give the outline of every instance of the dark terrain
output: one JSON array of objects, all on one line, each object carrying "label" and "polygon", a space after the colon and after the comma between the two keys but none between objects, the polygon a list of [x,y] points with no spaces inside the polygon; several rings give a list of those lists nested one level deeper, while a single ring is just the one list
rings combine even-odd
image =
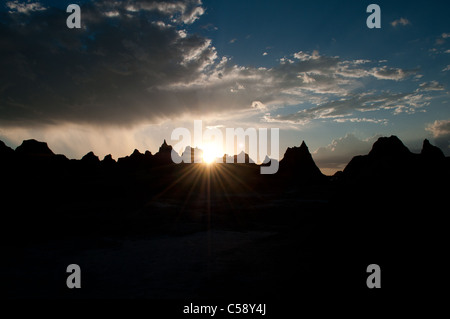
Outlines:
[{"label": "dark terrain", "polygon": [[[1,273],[2,293],[5,298],[137,298],[191,300],[205,299],[226,300],[293,300],[299,302],[308,296],[357,301],[374,296],[394,299],[404,295],[417,298],[425,292],[432,293],[446,281],[448,245],[448,206],[450,162],[439,149],[425,140],[421,154],[412,154],[397,137],[378,139],[368,155],[354,157],[344,170],[331,177],[324,176],[316,166],[305,144],[287,150],[276,175],[261,175],[257,164],[171,164],[171,147],[164,142],[157,154],[136,152],[116,162],[110,156],[101,161],[91,152],[78,162],[53,153],[45,143],[29,140],[14,150],[0,142],[2,253]],[[374,263],[381,266],[383,295],[366,287],[367,266]],[[82,288],[70,290],[66,286],[66,266],[73,263],[80,265],[82,273]]]}]

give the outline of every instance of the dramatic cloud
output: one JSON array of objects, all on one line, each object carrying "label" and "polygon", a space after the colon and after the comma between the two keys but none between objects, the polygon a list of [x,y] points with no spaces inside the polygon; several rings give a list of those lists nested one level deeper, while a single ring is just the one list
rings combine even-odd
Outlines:
[{"label": "dramatic cloud", "polygon": [[[450,65],[448,65],[441,71],[445,72],[446,71],[450,71]],[[448,50],[449,52],[450,54],[450,50]]]},{"label": "dramatic cloud", "polygon": [[450,135],[450,120],[436,120],[435,122],[427,126],[427,130],[431,132],[432,133],[434,137],[439,137],[443,136]]},{"label": "dramatic cloud", "polygon": [[302,110],[296,113],[284,115],[278,115],[274,117],[266,116],[266,121],[284,122],[305,124],[315,119],[332,119],[338,122],[364,122],[381,123],[385,124],[388,120],[384,119],[348,118],[358,112],[365,112],[379,110],[392,110],[393,114],[406,113],[415,113],[418,109],[428,105],[428,98],[421,94],[417,93],[393,93],[371,94],[357,94],[349,98],[331,101],[320,105]]},{"label": "dramatic cloud", "polygon": [[0,64],[2,71],[0,75],[0,111],[2,124],[17,125],[29,125],[62,122],[118,123],[127,125],[141,119],[153,119],[175,113],[181,113],[191,108],[195,112],[197,107],[191,96],[170,96],[157,88],[180,82],[190,82],[201,77],[204,71],[211,66],[217,57],[216,51],[209,40],[195,35],[188,36],[182,28],[185,23],[192,23],[204,10],[198,10],[199,1],[133,1],[123,2],[98,1],[83,6],[83,28],[79,30],[65,28],[66,13],[55,8],[49,9],[39,15],[31,13],[29,19],[20,19],[9,13],[2,13],[0,28],[2,48],[0,55]]},{"label": "dramatic cloud", "polygon": [[411,24],[409,20],[405,18],[401,18],[396,20],[395,20],[391,22],[391,24],[393,27],[397,27],[399,25],[405,26]]},{"label": "dramatic cloud", "polygon": [[[71,123],[82,124],[131,126],[141,123],[159,123],[168,118],[204,116],[247,110],[260,113],[268,121],[281,121],[293,123],[304,123],[314,119],[327,119],[344,122],[361,121],[383,124],[387,120],[363,116],[353,116],[355,112],[391,109],[394,113],[414,113],[417,109],[427,105],[429,97],[424,93],[440,88],[431,84],[414,93],[373,92],[363,94],[354,92],[363,86],[362,81],[403,81],[416,74],[417,70],[409,70],[381,65],[387,61],[348,60],[322,55],[317,51],[309,52],[300,51],[280,59],[280,63],[272,68],[239,66],[226,57],[220,57],[211,40],[188,32],[188,25],[193,23],[205,12],[199,0],[148,1],[143,0],[125,1],[112,1],[100,0],[82,5],[82,30],[65,28],[66,12],[55,8],[39,11],[37,5],[28,10],[26,20],[17,17],[26,15],[7,12],[0,13],[0,41],[2,48],[0,55],[0,125],[13,127]],[[294,104],[303,110],[295,114],[281,115],[272,112]]]},{"label": "dramatic cloud", "polygon": [[427,124],[426,130],[432,133],[433,136],[435,140],[436,145],[442,149],[447,156],[450,154],[450,120],[436,120],[435,122],[428,125]]}]

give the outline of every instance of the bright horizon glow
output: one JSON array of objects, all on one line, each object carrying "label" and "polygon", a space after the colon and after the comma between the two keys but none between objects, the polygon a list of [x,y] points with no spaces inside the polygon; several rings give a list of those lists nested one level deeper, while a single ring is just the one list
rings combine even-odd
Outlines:
[{"label": "bright horizon glow", "polygon": [[203,145],[202,149],[203,153],[202,158],[203,158],[203,162],[207,164],[211,164],[215,162],[217,158],[221,158],[223,155],[223,151],[219,149],[219,148],[216,144],[212,143],[208,143]]}]

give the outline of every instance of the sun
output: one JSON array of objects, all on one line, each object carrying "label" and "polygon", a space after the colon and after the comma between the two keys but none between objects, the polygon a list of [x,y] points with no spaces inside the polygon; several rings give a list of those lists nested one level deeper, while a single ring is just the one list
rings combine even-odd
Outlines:
[{"label": "sun", "polygon": [[221,158],[222,154],[222,153],[218,146],[214,144],[210,143],[206,144],[204,144],[202,149],[203,153],[202,157],[204,163],[209,164],[216,162],[217,158]]}]

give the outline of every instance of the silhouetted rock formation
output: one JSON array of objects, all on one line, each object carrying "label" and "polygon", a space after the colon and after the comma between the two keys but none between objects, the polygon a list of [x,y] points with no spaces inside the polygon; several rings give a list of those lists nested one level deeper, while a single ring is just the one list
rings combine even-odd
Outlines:
[{"label": "silhouetted rock formation", "polygon": [[57,154],[52,157],[52,158],[54,161],[63,162],[68,162],[69,160],[65,155],[61,154]]},{"label": "silhouetted rock formation", "polygon": [[[315,163],[304,140],[300,147],[288,148],[280,164],[276,177],[280,183],[297,184],[304,186],[311,182],[322,181],[357,181],[364,180],[368,182],[375,181],[385,182],[391,180],[395,180],[404,182],[409,180],[428,181],[450,176],[449,167],[450,161],[438,147],[431,145],[428,140],[424,140],[421,154],[414,154],[395,136],[379,138],[374,144],[370,152],[366,155],[355,156],[348,164],[343,172],[335,174],[332,178],[328,178],[322,174]],[[24,168],[28,168],[28,172],[38,170],[41,164],[51,171],[63,170],[70,173],[72,168],[81,168],[97,169],[100,160],[92,151],[85,155],[80,161],[74,160],[69,161],[64,155],[55,155],[45,142],[41,142],[34,140],[26,140],[14,151],[0,141],[0,160],[4,163],[16,163]],[[173,164],[172,155],[177,160],[187,162],[189,158],[192,163],[202,161],[202,150],[187,146],[181,158],[165,140],[155,155],[148,151],[143,154],[135,149],[132,154],[123,158],[119,158],[117,164],[109,154],[101,162],[101,167],[117,168],[126,168],[128,172],[137,169],[151,170],[155,167]],[[232,156],[226,154],[222,157],[223,163],[238,163],[238,157],[246,164],[255,164],[249,155],[242,151],[240,154]],[[273,160],[266,156],[262,166],[269,166]],[[196,149],[199,154],[195,154]]]},{"label": "silhouetted rock formation", "polygon": [[14,150],[6,145],[3,141],[0,141],[0,158],[4,158],[13,156],[14,152]]},{"label": "silhouetted rock formation", "polygon": [[145,154],[140,153],[136,148],[133,153],[130,155],[129,159],[133,162],[137,163],[141,163],[145,161],[146,159],[151,160],[152,154],[149,152],[147,150]]},{"label": "silhouetted rock formation", "polygon": [[129,156],[129,158],[132,162],[136,162],[136,163],[140,162],[144,162],[146,161],[150,162],[152,158],[152,154],[147,149],[144,154],[140,153],[136,148],[133,153]]},{"label": "silhouetted rock formation", "polygon": [[140,159],[145,155],[141,153],[136,148],[130,156],[131,159],[136,159],[136,160]]},{"label": "silhouetted rock formation", "polygon": [[277,162],[279,162],[275,159],[270,158],[267,154],[263,161],[260,165],[263,166],[271,166],[273,161],[275,163]]},{"label": "silhouetted rock formation", "polygon": [[334,182],[338,183],[343,180],[343,171],[336,171],[333,175],[328,177],[328,178],[330,182]]},{"label": "silhouetted rock formation", "polygon": [[402,176],[405,168],[405,163],[412,159],[413,155],[403,143],[395,136],[388,137],[381,137],[376,141],[368,155],[356,156],[348,163],[343,172],[346,178],[365,178],[378,176],[380,178],[386,174],[399,173],[399,168],[402,172]]},{"label": "silhouetted rock formation", "polygon": [[224,154],[222,158],[222,163],[234,163],[234,157],[227,154]]},{"label": "silhouetted rock formation", "polygon": [[46,167],[49,168],[53,165],[57,165],[59,167],[70,160],[64,155],[60,154],[55,155],[53,151],[48,147],[47,143],[37,141],[32,139],[30,140],[24,140],[21,145],[17,147],[12,158],[16,158],[20,162],[25,162],[34,166],[34,163],[45,163]]},{"label": "silhouetted rock formation", "polygon": [[98,156],[96,156],[92,151],[86,154],[86,155],[82,157],[81,161],[85,163],[99,163],[100,161]]},{"label": "silhouetted rock formation", "polygon": [[106,155],[102,161],[102,162],[107,163],[115,163],[117,162],[113,159],[111,154],[107,154],[109,155]]},{"label": "silhouetted rock formation", "polygon": [[271,158],[267,155],[266,155],[262,163],[262,165],[267,164],[265,165],[269,165],[271,161]]},{"label": "silhouetted rock formation", "polygon": [[201,149],[197,148],[193,148],[189,146],[187,146],[181,156],[182,159],[184,163],[201,163],[203,160],[203,152]]},{"label": "silhouetted rock formation", "polygon": [[239,163],[252,164],[256,163],[249,157],[249,155],[243,151],[242,150],[239,154],[235,155],[234,154],[233,160],[234,158],[234,163]]},{"label": "silhouetted rock formation", "polygon": [[45,142],[40,142],[33,139],[29,140],[24,140],[22,144],[18,147],[17,147],[15,151],[17,155],[28,157],[50,157],[54,155],[54,153],[53,153]]},{"label": "silhouetted rock formation", "polygon": [[177,159],[176,160],[181,162],[181,157],[174,151],[173,150],[172,146],[167,144],[166,140],[165,139],[163,143],[160,147],[159,150],[153,157],[156,165],[166,165],[173,164],[172,155],[173,153],[173,157]]},{"label": "silhouetted rock formation", "polygon": [[371,150],[368,155],[373,158],[383,158],[387,157],[396,158],[403,158],[411,156],[413,154],[409,150],[400,140],[397,136],[391,136],[389,137],[380,137],[374,144]]},{"label": "silhouetted rock formation", "polygon": [[445,159],[445,156],[441,149],[435,146],[431,145],[428,139],[425,139],[423,143],[423,147],[421,153],[421,155],[428,159],[438,159],[440,160]]},{"label": "silhouetted rock formation", "polygon": [[115,166],[116,162],[112,157],[112,156],[113,155],[109,154],[104,157],[104,158],[101,162],[102,166],[105,167],[110,168]]},{"label": "silhouetted rock formation", "polygon": [[7,174],[12,174],[12,172],[9,168],[10,164],[13,164],[15,160],[15,154],[13,149],[9,147],[2,141],[0,141],[0,166],[1,164],[0,170],[2,173],[2,175]]},{"label": "silhouetted rock formation", "polygon": [[144,154],[140,153],[136,148],[131,155],[121,158],[118,159],[118,163],[121,167],[129,169],[139,169],[150,168],[153,164],[153,156],[150,151],[146,151]]},{"label": "silhouetted rock formation", "polygon": [[242,150],[239,154],[232,156],[225,154],[222,157],[222,163],[231,163],[238,164],[236,163],[247,164],[254,164],[255,162],[250,158],[248,154],[243,151]]},{"label": "silhouetted rock formation", "polygon": [[172,146],[167,144],[166,140],[164,139],[163,143],[160,147],[158,153],[166,153],[171,151],[172,150]]},{"label": "silhouetted rock formation", "polygon": [[395,136],[379,138],[374,144],[372,149],[368,155],[355,156],[348,164],[345,168],[342,177],[347,180],[360,181],[362,180],[384,182],[392,181],[404,183],[408,180],[429,180],[438,178],[448,173],[448,165],[445,165],[445,157],[440,149],[430,144],[428,140],[424,140],[422,152],[419,154],[414,154]]},{"label": "silhouetted rock formation", "polygon": [[300,147],[287,148],[283,158],[280,162],[280,166],[279,171],[280,175],[286,178],[295,179],[299,183],[314,181],[323,181],[327,178],[321,172],[315,163],[311,155],[307,146],[304,141],[303,141]]}]

